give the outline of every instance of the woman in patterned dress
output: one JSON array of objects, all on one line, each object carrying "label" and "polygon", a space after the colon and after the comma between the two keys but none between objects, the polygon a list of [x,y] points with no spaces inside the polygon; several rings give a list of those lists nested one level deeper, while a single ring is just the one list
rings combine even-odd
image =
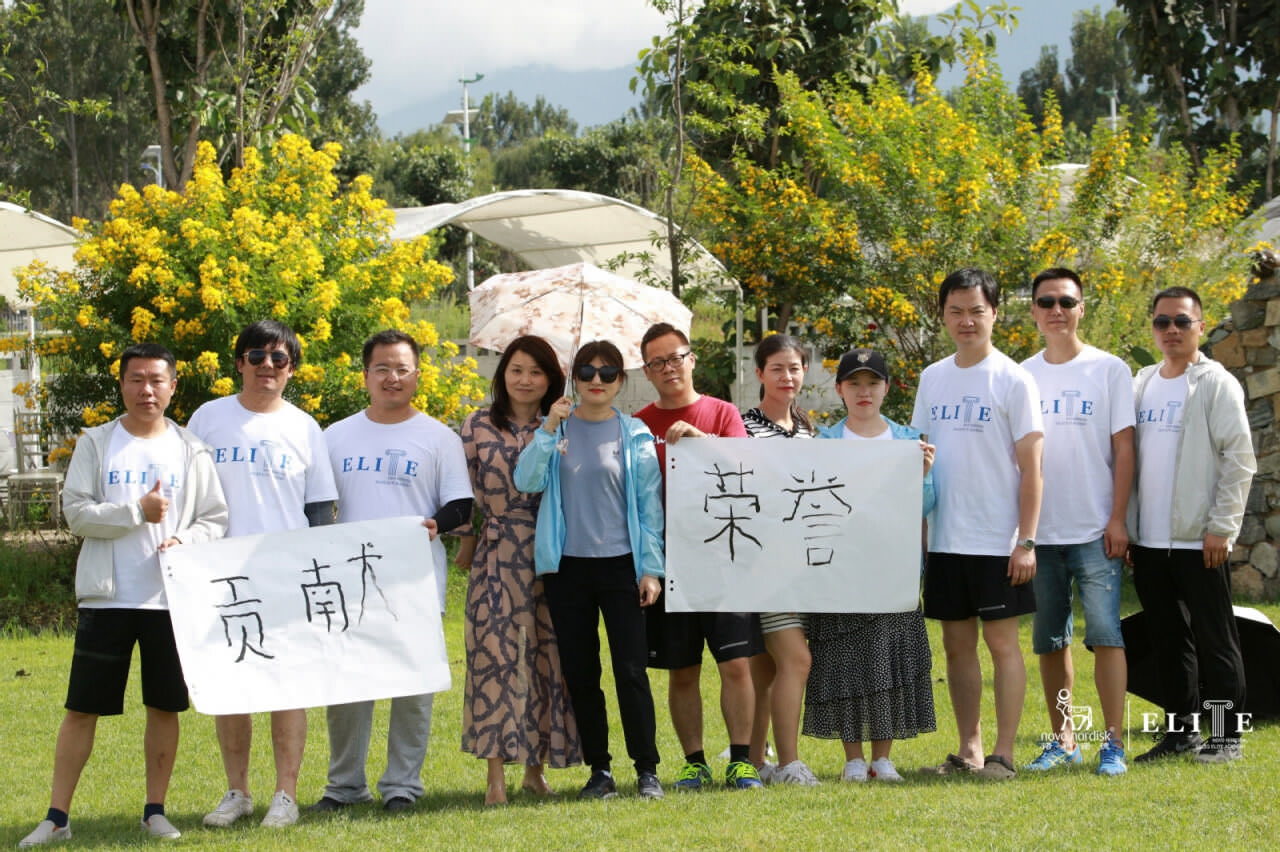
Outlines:
[{"label": "woman in patterned dress", "polygon": [[541,580],[534,576],[535,519],[541,495],[517,492],[511,477],[520,453],[564,388],[564,374],[550,345],[540,337],[524,336],[507,345],[493,381],[493,405],[470,415],[460,430],[478,507],[484,519],[478,536],[463,536],[455,563],[469,572],[465,627],[466,665],[462,749],[488,761],[486,806],[507,803],[504,763],[520,763],[525,766],[522,788],[538,795],[552,795],[543,767],[561,768],[581,763],[578,733],[564,684],[557,645]]},{"label": "woman in patterned dress", "polygon": [[[810,615],[809,634],[812,663],[805,698],[804,735],[842,739],[846,758],[842,779],[850,782],[903,781],[889,757],[893,741],[936,730],[931,681],[931,654],[920,608],[904,613]],[[873,350],[859,349],[846,353],[838,364],[836,387],[849,415],[834,426],[820,430],[819,438],[857,440],[914,440],[921,444],[924,472],[922,515],[928,515],[935,501],[931,469],[934,447],[921,441],[918,431],[892,422],[879,413],[888,389],[888,369],[882,356]],[[871,763],[866,762],[862,742],[871,740]]]}]

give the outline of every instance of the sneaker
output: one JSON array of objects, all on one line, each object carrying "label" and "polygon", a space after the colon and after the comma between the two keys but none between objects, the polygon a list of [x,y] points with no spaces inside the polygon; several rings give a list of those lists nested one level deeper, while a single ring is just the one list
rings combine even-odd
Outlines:
[{"label": "sneaker", "polygon": [[904,779],[897,771],[891,760],[886,757],[873,760],[869,768],[869,777],[878,781],[895,783],[902,782]]},{"label": "sneaker", "polygon": [[1080,764],[1083,758],[1078,744],[1069,752],[1064,749],[1057,740],[1050,740],[1046,742],[1040,755],[1031,762],[1025,765],[1024,769],[1032,771],[1047,771],[1057,768]]},{"label": "sneaker", "polygon": [[1179,755],[1198,750],[1205,743],[1198,733],[1166,733],[1153,748],[1134,758],[1134,763],[1144,763]]},{"label": "sneaker", "polygon": [[1196,762],[1204,764],[1217,764],[1233,762],[1239,760],[1243,757],[1241,746],[1238,739],[1212,737],[1199,748],[1195,757]]},{"label": "sneaker", "polygon": [[281,828],[295,824],[299,818],[299,810],[295,800],[283,791],[277,791],[273,797],[269,808],[261,824],[263,827],[274,828]]},{"label": "sneaker", "polygon": [[181,837],[181,833],[167,818],[164,814],[155,814],[147,820],[141,821],[141,827],[154,837],[169,839],[175,839]]},{"label": "sneaker", "polygon": [[803,786],[819,786],[821,782],[804,762],[800,760],[796,760],[779,768],[772,774],[772,782],[779,784],[789,784]]},{"label": "sneaker", "polygon": [[225,795],[215,810],[205,815],[203,819],[203,825],[210,827],[229,827],[241,817],[253,815],[253,803],[251,797],[237,789],[230,789]]},{"label": "sneaker", "polygon": [[306,808],[306,811],[312,813],[332,813],[346,807],[347,803],[340,801],[328,796],[325,796]]},{"label": "sneaker", "polygon": [[644,799],[663,799],[665,795],[659,780],[655,773],[647,771],[638,772],[637,779],[637,791],[639,796]]},{"label": "sneaker", "polygon": [[845,763],[842,775],[842,780],[846,782],[863,783],[867,781],[869,777],[869,768],[867,763],[864,759],[856,758]]},{"label": "sneaker", "polygon": [[46,844],[53,842],[69,840],[72,835],[69,823],[63,827],[58,827],[50,820],[46,819],[39,823],[35,829],[18,843],[18,848],[28,848]]},{"label": "sneaker", "polygon": [[976,771],[976,775],[985,779],[1003,781],[1010,780],[1016,776],[1016,771],[1011,762],[1002,756],[993,754],[986,757],[983,768]]},{"label": "sneaker", "polygon": [[413,800],[405,796],[395,796],[385,800],[383,807],[385,812],[392,813],[398,813],[412,809],[415,804]]},{"label": "sneaker", "polygon": [[710,768],[704,763],[696,763],[686,762],[677,775],[674,787],[679,792],[696,792],[713,783],[713,778]]},{"label": "sneaker", "polygon": [[758,768],[758,770],[762,783],[770,784],[779,768],[777,763],[771,762],[766,760],[763,765]]},{"label": "sneaker", "polygon": [[734,789],[762,789],[764,785],[756,768],[750,761],[732,761],[726,766],[725,775],[725,783],[727,787]]},{"label": "sneaker", "polygon": [[590,778],[578,795],[578,799],[607,799],[617,796],[616,782],[609,771],[594,771]]},{"label": "sneaker", "polygon": [[1096,774],[1100,776],[1115,776],[1125,774],[1127,770],[1126,757],[1124,748],[1108,739],[1099,748],[1099,762]]}]

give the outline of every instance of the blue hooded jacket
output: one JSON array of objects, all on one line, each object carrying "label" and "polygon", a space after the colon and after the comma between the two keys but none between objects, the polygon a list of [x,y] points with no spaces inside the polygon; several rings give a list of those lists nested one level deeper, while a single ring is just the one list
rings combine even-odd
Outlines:
[{"label": "blue hooded jacket", "polygon": [[[936,503],[936,497],[932,469],[924,475],[923,490],[923,504],[922,517],[933,511]],[[882,415],[881,419],[889,425],[893,440],[919,440],[922,435],[919,431],[909,426],[896,423]],[[832,426],[820,428],[817,437],[821,439],[842,439],[847,416]]]}]

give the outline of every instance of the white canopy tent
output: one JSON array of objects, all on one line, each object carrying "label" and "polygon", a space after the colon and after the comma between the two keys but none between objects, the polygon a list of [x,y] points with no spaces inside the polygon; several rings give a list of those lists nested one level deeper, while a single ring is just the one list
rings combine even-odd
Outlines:
[{"label": "white canopy tent", "polygon": [[73,228],[51,218],[8,202],[0,202],[0,293],[12,308],[20,304],[14,270],[37,260],[44,261],[55,268],[73,269],[75,244],[80,235]]},{"label": "white canopy tent", "polygon": [[[646,209],[612,197],[587,192],[552,189],[530,189],[494,193],[458,203],[395,209],[396,224],[392,231],[392,239],[409,239],[452,223],[511,251],[532,270],[588,262],[642,282],[654,276],[669,281],[672,268],[666,244],[667,220]],[[692,283],[712,289],[732,289],[741,294],[739,285],[715,257],[695,240],[684,272]],[[737,311],[737,396],[742,397],[742,358],[743,316],[739,297]],[[621,258],[616,269],[611,263]]]}]

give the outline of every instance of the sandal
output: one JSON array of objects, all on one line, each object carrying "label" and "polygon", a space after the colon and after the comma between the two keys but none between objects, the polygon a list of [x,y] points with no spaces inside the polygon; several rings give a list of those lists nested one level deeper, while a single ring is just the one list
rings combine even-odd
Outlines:
[{"label": "sandal", "polygon": [[949,776],[962,775],[980,772],[981,768],[971,764],[954,754],[948,754],[945,761],[941,764],[936,766],[930,766],[922,768],[922,772],[933,775],[942,776]]},{"label": "sandal", "polygon": [[977,771],[978,775],[989,780],[1010,780],[1016,776],[1016,770],[1010,761],[1002,756],[993,754],[986,757],[984,767]]}]

